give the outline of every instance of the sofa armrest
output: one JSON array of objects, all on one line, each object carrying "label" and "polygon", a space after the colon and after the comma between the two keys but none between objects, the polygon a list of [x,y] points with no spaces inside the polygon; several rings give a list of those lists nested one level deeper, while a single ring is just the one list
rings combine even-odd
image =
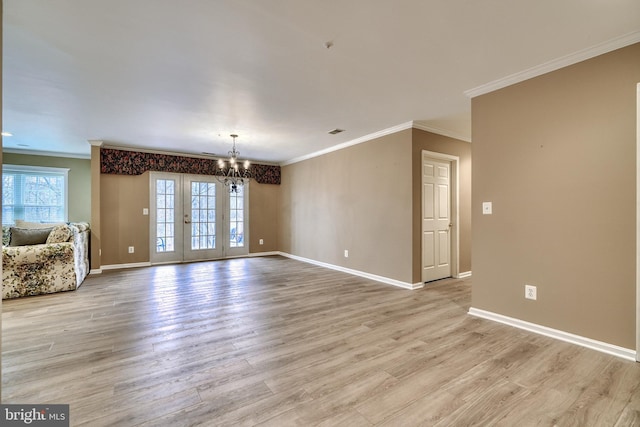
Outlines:
[{"label": "sofa armrest", "polygon": [[73,265],[73,254],[74,250],[72,242],[62,242],[64,243],[45,244],[22,246],[10,246],[4,247],[2,257],[3,269],[19,265],[38,263],[38,264],[56,262],[71,262]]},{"label": "sofa armrest", "polygon": [[2,299],[12,298],[72,290],[77,289],[76,274],[74,268],[74,248],[72,242],[24,246],[4,247],[2,251],[3,256],[2,285]]},{"label": "sofa armrest", "polygon": [[74,248],[74,264],[76,273],[77,285],[79,287],[87,276],[90,270],[89,252],[90,234],[90,225],[86,222],[79,222],[70,224],[73,234],[72,240]]}]

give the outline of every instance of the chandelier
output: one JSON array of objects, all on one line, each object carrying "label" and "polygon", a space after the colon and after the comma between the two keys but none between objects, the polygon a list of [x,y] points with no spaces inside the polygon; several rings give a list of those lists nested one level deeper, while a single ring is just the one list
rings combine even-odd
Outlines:
[{"label": "chandelier", "polygon": [[233,141],[233,145],[232,150],[228,152],[229,157],[227,160],[223,159],[219,159],[217,164],[218,168],[216,174],[218,180],[228,187],[230,192],[238,193],[238,186],[243,186],[245,182],[250,178],[250,174],[249,170],[250,162],[245,160],[241,171],[238,158],[240,152],[236,150],[236,146],[235,139],[239,136],[236,134],[231,134]]}]

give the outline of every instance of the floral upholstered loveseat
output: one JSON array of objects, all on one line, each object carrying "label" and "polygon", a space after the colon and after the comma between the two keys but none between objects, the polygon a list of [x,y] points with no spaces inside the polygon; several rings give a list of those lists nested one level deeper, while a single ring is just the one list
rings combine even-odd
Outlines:
[{"label": "floral upholstered loveseat", "polygon": [[89,238],[90,228],[87,222],[64,224],[59,224],[49,227],[38,224],[19,222],[16,227],[3,226],[2,271],[2,299],[51,293],[78,289],[89,272]]}]

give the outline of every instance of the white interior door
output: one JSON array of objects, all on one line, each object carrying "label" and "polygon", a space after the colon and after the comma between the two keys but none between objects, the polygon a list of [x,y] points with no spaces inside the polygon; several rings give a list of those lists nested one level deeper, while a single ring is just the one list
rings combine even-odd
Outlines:
[{"label": "white interior door", "polygon": [[246,222],[248,218],[248,185],[239,187],[239,192],[232,193],[212,176],[163,173],[150,173],[150,224],[151,238],[150,259],[151,263],[166,263],[215,259],[231,256],[244,255],[248,253],[248,229]]},{"label": "white interior door", "polygon": [[451,265],[451,230],[452,226],[451,209],[451,162],[433,159],[423,156],[422,199],[422,252],[423,256],[422,263],[422,282],[428,282],[452,276]]}]

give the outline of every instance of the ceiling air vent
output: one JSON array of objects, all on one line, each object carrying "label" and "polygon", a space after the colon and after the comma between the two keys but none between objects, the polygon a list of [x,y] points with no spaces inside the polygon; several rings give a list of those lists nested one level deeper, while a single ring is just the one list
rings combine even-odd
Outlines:
[{"label": "ceiling air vent", "polygon": [[333,135],[338,134],[342,132],[344,132],[344,130],[342,129],[335,128],[337,129],[334,129],[328,132],[329,134]]}]

